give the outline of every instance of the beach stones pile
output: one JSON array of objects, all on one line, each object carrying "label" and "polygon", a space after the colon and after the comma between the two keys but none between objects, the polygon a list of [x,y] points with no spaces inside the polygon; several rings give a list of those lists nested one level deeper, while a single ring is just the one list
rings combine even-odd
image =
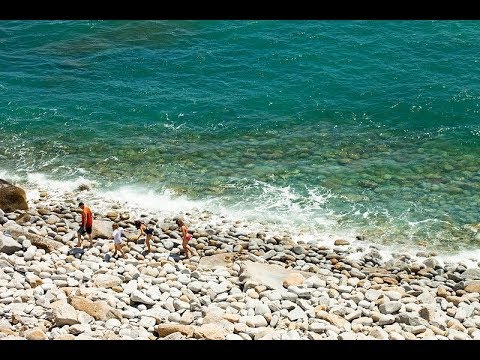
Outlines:
[{"label": "beach stones pile", "polygon": [[[195,256],[186,260],[181,252],[181,238],[173,219],[144,214],[143,218],[155,228],[151,254],[145,254],[145,244],[135,242],[139,232],[133,227],[134,217],[113,202],[105,214],[94,213],[94,242],[92,247],[74,248],[80,215],[73,193],[58,201],[45,193],[28,210],[0,211],[0,339],[283,339],[480,339],[480,269],[444,262],[435,256],[414,258],[406,254],[398,254],[385,262],[375,245],[366,243],[361,254],[347,241],[340,239],[332,247],[294,242],[288,234],[249,232],[241,221],[218,224],[207,213],[189,214],[189,230],[194,234],[190,244]],[[111,222],[116,222],[124,228],[123,248],[128,259],[112,258]]]}]

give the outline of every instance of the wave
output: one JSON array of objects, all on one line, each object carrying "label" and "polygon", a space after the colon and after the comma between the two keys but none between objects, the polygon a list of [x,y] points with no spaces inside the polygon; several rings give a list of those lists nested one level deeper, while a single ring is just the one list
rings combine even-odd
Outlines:
[{"label": "wave", "polygon": [[[29,173],[25,177],[0,168],[0,177],[26,189],[29,203],[34,203],[40,199],[41,192],[46,191],[52,201],[64,201],[67,195],[90,204],[96,212],[105,213],[114,207],[129,212],[133,217],[149,216],[161,219],[170,218],[182,214],[187,217],[192,216],[199,225],[212,225],[229,229],[236,223],[241,223],[242,227],[238,230],[246,233],[255,232],[267,232],[290,236],[295,242],[314,243],[333,247],[335,240],[346,239],[359,253],[352,253],[349,257],[359,256],[372,245],[380,251],[385,261],[395,253],[407,253],[414,257],[420,252],[435,253],[446,262],[462,262],[471,266],[480,261],[480,249],[462,249],[454,252],[442,250],[439,244],[426,238],[426,243],[417,243],[407,236],[403,242],[378,241],[382,239],[390,239],[395,236],[400,219],[390,216],[383,228],[373,223],[377,212],[367,209],[359,209],[352,201],[349,215],[363,219],[365,226],[353,221],[345,221],[346,213],[336,212],[330,202],[341,198],[329,190],[319,187],[306,188],[301,192],[289,186],[282,187],[256,181],[239,188],[240,201],[219,197],[208,197],[201,199],[193,199],[167,188],[156,190],[142,184],[116,185],[106,185],[99,181],[80,176],[69,180],[57,180],[50,175],[39,173]],[[432,223],[436,225],[439,221],[435,219],[428,219],[421,222],[406,222],[411,233]],[[204,218],[200,214],[209,214]]]}]

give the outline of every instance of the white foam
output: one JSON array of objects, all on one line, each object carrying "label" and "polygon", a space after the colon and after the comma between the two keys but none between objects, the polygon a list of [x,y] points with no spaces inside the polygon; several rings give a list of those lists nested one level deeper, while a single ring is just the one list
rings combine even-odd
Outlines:
[{"label": "white foam", "polygon": [[480,249],[475,250],[461,251],[455,254],[442,254],[437,257],[442,260],[446,263],[457,264],[462,263],[468,267],[472,267],[476,268],[480,266]]},{"label": "white foam", "polygon": [[0,169],[0,179],[2,179],[14,184],[15,184],[22,181],[22,178],[16,174],[14,174],[10,171],[2,169]]},{"label": "white foam", "polygon": [[97,181],[90,180],[81,176],[71,180],[58,180],[52,179],[44,174],[38,173],[29,173],[27,176],[27,180],[30,186],[35,186],[47,189],[51,191],[58,192],[71,192],[76,190],[81,185],[86,185],[90,187],[94,187],[97,185]]},{"label": "white foam", "polygon": [[176,125],[172,122],[170,123],[165,123],[163,124],[164,128],[175,131],[181,130],[180,129],[185,126],[185,123],[181,123],[180,125]]},{"label": "white foam", "polygon": [[[301,194],[288,187],[277,187],[260,182],[253,184],[261,189],[261,195],[254,199],[245,198],[240,204],[226,205],[221,198],[208,198],[200,200],[193,200],[168,189],[157,191],[142,185],[132,185],[104,189],[97,182],[81,176],[67,181],[55,180],[44,174],[38,173],[27,174],[25,179],[0,169],[0,177],[13,182],[21,186],[22,179],[26,186],[28,201],[39,200],[40,191],[47,191],[51,199],[64,200],[66,192],[90,204],[95,204],[96,211],[109,211],[114,203],[134,215],[149,214],[162,218],[191,213],[195,216],[205,211],[210,212],[210,216],[202,224],[215,224],[220,227],[229,228],[234,223],[240,221],[242,225],[242,231],[251,232],[261,231],[276,234],[289,234],[294,241],[318,244],[333,247],[336,239],[344,239],[349,241],[352,247],[368,247],[370,239],[367,237],[366,241],[357,241],[355,237],[363,233],[352,225],[343,226],[336,220],[342,217],[328,209],[329,200],[336,196],[323,188],[306,189],[306,194]],[[386,262],[390,258],[392,253],[406,253],[414,257],[416,253],[427,250],[414,244],[413,242],[404,245],[398,244],[384,246],[375,242],[370,242],[378,248]],[[439,258],[452,262],[460,262],[471,265],[476,264],[480,259],[480,250],[474,251],[463,251],[453,254],[443,254],[439,251]],[[85,185],[91,190],[83,191],[78,190],[81,185]],[[409,224],[413,228],[421,222],[413,223]],[[368,210],[363,212],[361,216],[368,214]],[[356,253],[349,255],[355,258]]]},{"label": "white foam", "polygon": [[152,190],[142,186],[130,185],[132,186],[123,186],[116,189],[100,192],[99,194],[108,200],[118,202],[122,205],[123,208],[133,210],[142,210],[172,214],[180,212],[197,211],[201,210],[207,205],[208,201],[198,201],[190,200],[184,196],[178,196],[172,191],[166,188],[162,193],[158,193]]}]

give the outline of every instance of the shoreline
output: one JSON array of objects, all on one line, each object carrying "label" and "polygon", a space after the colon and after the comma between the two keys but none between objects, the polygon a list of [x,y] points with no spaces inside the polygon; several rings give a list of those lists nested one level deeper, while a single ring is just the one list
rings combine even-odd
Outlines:
[{"label": "shoreline", "polygon": [[[124,209],[133,214],[142,214],[152,217],[167,217],[186,212],[192,214],[192,220],[206,226],[226,220],[233,222],[239,221],[246,224],[251,231],[263,231],[282,236],[287,235],[297,242],[302,243],[313,243],[333,247],[336,239],[344,239],[348,241],[353,253],[359,252],[353,248],[361,248],[366,251],[373,247],[380,252],[385,262],[401,254],[407,255],[419,261],[423,261],[428,257],[433,256],[445,263],[460,263],[468,267],[480,267],[480,248],[473,239],[470,244],[461,244],[457,246],[437,246],[427,240],[402,242],[398,239],[388,242],[381,239],[385,234],[381,232],[375,235],[359,228],[340,227],[337,223],[331,228],[323,223],[317,230],[312,227],[298,229],[293,225],[272,220],[262,220],[250,213],[246,213],[216,204],[212,206],[211,199],[203,200],[191,200],[183,196],[175,197],[167,190],[163,193],[157,193],[146,187],[135,185],[107,189],[99,188],[96,180],[88,179],[81,176],[73,180],[64,181],[51,179],[40,173],[35,173],[27,177],[8,177],[4,172],[4,177],[26,190],[28,195],[28,202],[32,204],[39,199],[40,192],[48,192],[49,196],[63,203],[65,196],[75,198],[77,202],[82,198],[94,205],[93,211],[97,210],[99,214],[106,212],[113,206]],[[480,239],[480,224],[471,224],[468,228],[469,232],[475,235],[475,239]],[[211,219],[207,220],[200,219],[201,212],[211,215]]]},{"label": "shoreline", "polygon": [[[415,257],[404,253],[390,253],[391,257],[386,259],[380,246],[363,241],[354,242],[333,238],[330,244],[295,243],[289,233],[276,233],[269,228],[254,230],[245,221],[228,219],[221,215],[196,211],[175,214],[185,217],[193,238],[189,243],[197,256],[187,260],[180,256],[181,241],[171,215],[163,216],[149,212],[140,213],[123,208],[121,203],[96,198],[90,191],[49,193],[40,189],[37,197],[27,188],[30,210],[4,214],[10,221],[0,227],[0,236],[17,221],[24,234],[11,236],[18,245],[12,254],[0,253],[0,312],[3,319],[0,323],[0,338],[14,338],[177,339],[419,339],[480,339],[480,271],[478,267],[444,261],[436,256]],[[79,198],[92,208],[95,222],[105,222],[102,237],[111,235],[111,221],[117,222],[126,230],[122,243],[128,251],[127,260],[107,258],[113,251],[113,240],[100,238],[82,255],[68,254],[76,240],[79,211],[77,207]],[[151,254],[142,255],[145,245],[130,241],[138,232],[132,225],[135,218],[144,218],[156,228]],[[46,237],[60,244],[58,249],[48,252],[33,245],[29,234]]]}]

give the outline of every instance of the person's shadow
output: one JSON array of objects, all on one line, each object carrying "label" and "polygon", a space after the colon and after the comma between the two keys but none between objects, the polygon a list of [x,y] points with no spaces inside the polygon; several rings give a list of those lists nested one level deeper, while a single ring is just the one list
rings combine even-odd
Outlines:
[{"label": "person's shadow", "polygon": [[[77,257],[81,257],[85,252],[85,250],[83,248],[75,247],[68,251],[68,255],[73,255],[73,256]],[[79,254],[80,255],[76,256],[75,255]]]},{"label": "person's shadow", "polygon": [[169,258],[170,258],[174,260],[176,262],[178,262],[180,260],[180,256],[179,254],[175,254],[169,253],[168,259]]}]

